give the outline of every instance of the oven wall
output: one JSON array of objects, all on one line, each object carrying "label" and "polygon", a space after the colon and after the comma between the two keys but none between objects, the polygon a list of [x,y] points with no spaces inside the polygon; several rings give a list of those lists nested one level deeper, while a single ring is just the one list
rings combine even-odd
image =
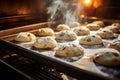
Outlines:
[{"label": "oven wall", "polygon": [[47,19],[46,8],[48,4],[47,2],[49,1],[45,0],[0,0],[0,29],[12,28],[13,27],[25,25],[34,23],[47,21]]},{"label": "oven wall", "polygon": [[39,14],[37,15],[43,14],[47,11],[45,9],[46,5],[45,7],[46,4],[44,0],[0,0],[0,17],[12,16],[17,15],[22,15],[35,14]]},{"label": "oven wall", "polygon": [[[120,20],[120,10],[119,12],[120,8],[120,0],[92,0],[94,3],[92,4],[90,5],[92,6],[86,7],[84,8],[85,12],[88,17],[97,17],[101,18],[110,19]],[[101,2],[101,5],[98,7],[94,7],[94,4],[96,1],[96,4],[100,4],[98,3]]]}]

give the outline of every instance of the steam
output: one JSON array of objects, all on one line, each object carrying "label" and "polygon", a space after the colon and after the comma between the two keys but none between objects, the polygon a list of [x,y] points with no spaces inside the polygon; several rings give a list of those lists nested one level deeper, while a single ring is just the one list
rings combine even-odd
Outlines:
[{"label": "steam", "polygon": [[78,21],[79,20],[78,15],[80,14],[81,6],[79,2],[77,1],[79,0],[52,0],[52,3],[47,9],[48,12],[46,12],[50,15],[49,20],[50,21],[56,21],[56,20],[61,22],[62,23],[69,25],[71,22]]}]

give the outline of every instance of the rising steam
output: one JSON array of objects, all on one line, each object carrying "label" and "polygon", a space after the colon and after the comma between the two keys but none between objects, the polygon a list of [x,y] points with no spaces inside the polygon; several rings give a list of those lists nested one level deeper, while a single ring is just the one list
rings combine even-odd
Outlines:
[{"label": "rising steam", "polygon": [[49,16],[50,14],[49,21],[57,21],[55,20],[62,22],[60,23],[64,23],[68,25],[72,22],[77,21],[79,20],[78,15],[80,14],[81,6],[79,2],[77,1],[79,0],[52,0],[52,1],[51,5],[47,8],[48,12]]}]

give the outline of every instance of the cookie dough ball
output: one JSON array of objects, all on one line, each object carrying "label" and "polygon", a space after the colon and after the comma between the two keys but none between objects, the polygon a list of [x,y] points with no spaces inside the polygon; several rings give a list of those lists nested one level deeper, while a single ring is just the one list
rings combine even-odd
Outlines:
[{"label": "cookie dough ball", "polygon": [[120,23],[114,23],[110,25],[115,26],[119,28],[120,28]]},{"label": "cookie dough ball", "polygon": [[66,30],[70,30],[70,27],[68,25],[64,24],[59,24],[56,28],[55,30],[58,31]]},{"label": "cookie dough ball", "polygon": [[54,31],[50,28],[40,28],[37,33],[37,35],[42,36],[53,36],[54,35]]},{"label": "cookie dough ball", "polygon": [[120,40],[120,34],[117,39]]},{"label": "cookie dough ball", "polygon": [[80,26],[80,23],[79,22],[72,22],[68,25],[72,28]]},{"label": "cookie dough ball", "polygon": [[73,31],[78,35],[86,35],[90,34],[90,30],[88,28],[84,27],[76,27]]},{"label": "cookie dough ball", "polygon": [[108,29],[112,31],[112,32],[119,33],[120,31],[120,27],[111,25],[109,26],[107,26],[106,29]]},{"label": "cookie dough ball", "polygon": [[104,27],[105,25],[103,21],[95,21],[91,23],[96,24],[100,26],[100,27]]},{"label": "cookie dough ball", "polygon": [[15,38],[15,41],[23,42],[27,42],[34,41],[36,40],[36,36],[33,34],[29,32],[21,32],[17,34]]},{"label": "cookie dough ball", "polygon": [[91,23],[91,24],[86,25],[86,27],[93,31],[95,31],[101,28],[100,27],[100,26],[96,24]]},{"label": "cookie dough ball", "polygon": [[51,49],[56,47],[57,45],[57,43],[55,39],[48,37],[42,37],[38,38],[34,44],[35,49],[36,48],[45,49]]},{"label": "cookie dough ball", "polygon": [[66,40],[71,41],[77,39],[77,37],[76,33],[75,33],[72,31],[66,30],[65,30],[58,32],[56,35],[56,39],[59,40]]},{"label": "cookie dough ball", "polygon": [[105,39],[106,37],[106,39],[113,38],[114,38],[114,34],[111,30],[107,29],[101,29],[97,31],[96,34],[97,36],[98,34],[101,38]]},{"label": "cookie dough ball", "polygon": [[120,54],[117,50],[109,48],[104,48],[106,49],[101,49],[97,52],[95,53],[94,57],[94,61],[102,65],[109,66],[115,66],[120,65]]},{"label": "cookie dough ball", "polygon": [[55,54],[58,56],[65,57],[70,57],[79,56],[83,54],[84,54],[84,50],[83,47],[82,47],[78,44],[64,44],[66,45],[62,45],[57,49]]},{"label": "cookie dough ball", "polygon": [[114,40],[106,46],[109,48],[113,48],[119,51],[120,53],[120,39],[116,39]]},{"label": "cookie dough ball", "polygon": [[85,45],[97,45],[102,44],[102,40],[100,36],[96,35],[88,35],[86,36],[81,38],[79,42],[80,44]]}]

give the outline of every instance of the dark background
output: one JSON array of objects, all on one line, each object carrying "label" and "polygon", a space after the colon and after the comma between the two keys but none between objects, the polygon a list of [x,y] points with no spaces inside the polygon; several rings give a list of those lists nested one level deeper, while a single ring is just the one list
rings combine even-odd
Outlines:
[{"label": "dark background", "polygon": [[97,8],[93,8],[93,7],[86,9],[85,10],[87,14],[87,16],[92,17],[98,17],[108,19],[115,19],[116,21],[116,19],[120,20],[120,0],[100,0],[102,1],[102,5]]},{"label": "dark background", "polygon": [[46,8],[45,10],[47,3],[46,5],[46,1],[44,0],[0,0],[0,17],[14,16],[19,15],[28,15],[26,14],[34,15],[38,15],[45,14]]},{"label": "dark background", "polygon": [[[16,16],[17,15],[38,15],[36,16],[46,15],[46,8],[52,3],[50,2],[54,0],[0,0],[0,17]],[[102,2],[102,6],[101,6],[97,8],[92,8],[88,10],[86,9],[87,14],[88,12],[88,16],[97,16],[95,17],[99,16],[98,17],[112,18],[116,19],[115,18],[119,19],[118,18],[120,19],[120,0],[101,0]]]},{"label": "dark background", "polygon": [[[44,22],[48,20],[47,8],[51,3],[52,0],[0,0],[0,29],[3,29],[15,27],[29,24],[41,22]],[[85,13],[86,12],[88,17],[97,17],[109,19],[113,19],[117,20],[116,19],[120,20],[120,0],[102,0],[102,6],[101,6],[97,8],[85,9]]]},{"label": "dark background", "polygon": [[48,1],[46,0],[0,0],[0,30],[7,29],[5,28],[10,28],[26,25],[36,23],[48,21],[47,20],[48,17],[46,13],[46,9],[47,7],[45,6],[49,5]]}]

